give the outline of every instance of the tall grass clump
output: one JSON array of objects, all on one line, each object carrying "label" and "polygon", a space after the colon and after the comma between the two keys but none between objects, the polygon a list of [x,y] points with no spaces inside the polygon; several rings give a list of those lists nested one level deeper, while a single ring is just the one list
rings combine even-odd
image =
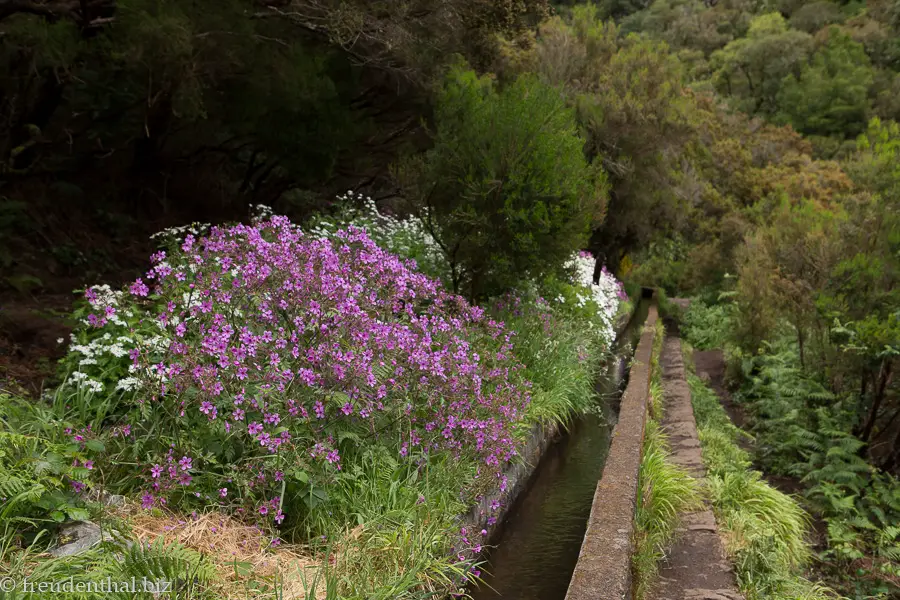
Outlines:
[{"label": "tall grass clump", "polygon": [[[810,518],[794,498],[771,487],[762,477],[761,473],[750,468],[751,462],[749,454],[738,446],[738,440],[746,434],[732,424],[715,393],[694,373],[687,374],[707,472],[707,488],[718,522],[725,534],[726,551],[734,564],[740,589],[751,600],[772,599],[781,600],[832,598],[836,595],[828,588],[806,580],[802,574],[811,557],[811,551],[806,539]],[[686,353],[686,363],[691,355]]]},{"label": "tall grass clump", "polygon": [[526,366],[523,373],[531,383],[531,401],[525,410],[526,416],[522,431],[530,430],[530,426],[539,423],[553,423],[564,425],[575,415],[589,409],[596,401],[595,384],[604,354],[608,349],[604,339],[595,332],[585,329],[581,323],[559,316],[559,310],[553,311],[548,303],[541,298],[529,299],[517,295],[506,297],[496,302],[493,309],[505,316],[504,323],[517,333],[511,341],[515,353]]},{"label": "tall grass clump", "polygon": [[697,482],[683,469],[674,464],[670,458],[670,450],[665,435],[656,421],[651,419],[647,427],[639,477],[639,486],[635,522],[635,549],[632,559],[632,566],[635,577],[635,598],[645,598],[651,589],[659,570],[659,563],[666,555],[673,541],[680,514],[698,506],[700,499]]},{"label": "tall grass clump", "polygon": [[641,599],[647,596],[657,576],[660,562],[665,556],[674,539],[676,529],[680,521],[679,514],[700,507],[700,496],[697,481],[686,471],[672,462],[667,438],[660,424],[664,411],[664,397],[659,360],[664,336],[662,320],[656,323],[656,334],[651,355],[650,415],[646,426],[642,457],[639,474],[639,494],[636,505],[635,526],[635,545],[632,562],[635,584],[635,598]]}]

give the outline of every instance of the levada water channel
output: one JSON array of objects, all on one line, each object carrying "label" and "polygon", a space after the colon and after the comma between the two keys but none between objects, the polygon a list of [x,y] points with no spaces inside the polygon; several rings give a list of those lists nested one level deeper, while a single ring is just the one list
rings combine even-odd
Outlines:
[{"label": "levada water channel", "polygon": [[526,489],[518,496],[493,541],[494,548],[487,557],[481,584],[468,591],[475,600],[562,600],[565,596],[582,544],[596,486],[603,472],[622,393],[627,383],[627,365],[632,357],[651,303],[650,298],[641,298],[629,321],[618,336],[608,363],[596,385],[599,400],[597,410],[577,418],[563,435],[548,448],[536,468]]}]

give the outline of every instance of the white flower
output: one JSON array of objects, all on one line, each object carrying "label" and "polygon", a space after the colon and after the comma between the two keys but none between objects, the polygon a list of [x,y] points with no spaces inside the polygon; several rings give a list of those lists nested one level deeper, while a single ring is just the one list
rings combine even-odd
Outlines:
[{"label": "white flower", "polygon": [[57,344],[62,345],[64,342],[65,341],[64,338],[61,337],[57,339]]},{"label": "white flower", "polygon": [[115,389],[118,390],[131,391],[140,387],[140,380],[134,377],[127,377],[118,381]]},{"label": "white flower", "polygon": [[69,381],[70,385],[75,385],[79,382],[87,379],[88,377],[85,373],[78,371],[74,371],[76,372],[71,373],[69,377]]},{"label": "white flower", "polygon": [[603,270],[597,283],[592,282],[596,262],[594,258],[578,253],[571,258],[566,265],[575,271],[575,284],[586,290],[586,295],[578,294],[578,307],[584,307],[590,299],[597,305],[597,316],[603,327],[601,334],[605,340],[611,341],[614,336],[614,325],[613,320],[618,311],[619,303],[619,291],[622,285],[611,274]]}]

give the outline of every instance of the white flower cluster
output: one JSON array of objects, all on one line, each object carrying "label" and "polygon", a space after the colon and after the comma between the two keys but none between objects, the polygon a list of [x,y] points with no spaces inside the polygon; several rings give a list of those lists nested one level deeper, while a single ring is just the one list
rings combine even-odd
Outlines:
[{"label": "white flower cluster", "polygon": [[[66,384],[75,387],[82,387],[94,392],[104,391],[104,384],[92,373],[91,366],[101,366],[98,370],[102,371],[103,363],[106,356],[117,362],[128,356],[130,351],[136,348],[146,351],[161,353],[165,351],[171,343],[171,339],[161,336],[154,336],[141,340],[126,336],[113,336],[110,332],[85,344],[79,344],[75,335],[70,333],[71,343],[67,352],[82,356],[78,360],[76,370],[69,374]],[[142,373],[132,364],[128,364],[129,376],[119,379],[115,386],[115,390],[133,391],[143,386],[143,382],[137,375],[156,375],[152,373]]]},{"label": "white flower cluster", "polygon": [[[120,362],[135,348],[160,353],[164,352],[171,343],[171,339],[158,335],[146,337],[135,337],[131,335],[116,335],[108,330],[105,334],[82,344],[75,333],[70,334],[70,344],[67,350],[68,355],[76,362],[74,370],[69,375],[65,385],[82,388],[95,393],[103,392],[105,386],[99,378],[110,362]],[[105,315],[110,324],[117,326],[121,333],[130,333],[130,326],[126,319],[133,319],[136,313],[130,308],[122,309],[122,301],[126,295],[124,291],[114,290],[108,285],[94,285],[87,290],[92,294],[91,306],[97,312]],[[141,386],[141,381],[137,376],[137,369],[133,364],[129,364],[128,369],[130,376],[118,380],[115,390],[133,391]],[[84,317],[80,322],[90,328],[90,321]],[[59,338],[58,343],[63,344],[65,339]]]},{"label": "white flower cluster", "polygon": [[71,374],[67,380],[66,383],[73,386],[82,388],[95,393],[102,392],[104,387],[102,383],[96,380],[92,379],[85,373],[80,371],[76,371]]},{"label": "white flower cluster", "polygon": [[253,223],[256,223],[270,219],[274,215],[274,211],[270,206],[262,204],[251,204],[250,209],[251,219]]},{"label": "white flower cluster", "polygon": [[[574,271],[574,283],[585,291],[576,294],[576,306],[583,307],[591,300],[598,306],[597,316],[602,324],[601,335],[607,340],[612,341],[615,336],[615,324],[614,320],[624,293],[622,284],[610,273],[603,268],[598,283],[593,282],[596,259],[586,253],[577,253],[567,262],[566,266]],[[560,303],[566,303],[566,296],[560,295],[556,300]]]},{"label": "white flower cluster", "polygon": [[415,216],[400,219],[380,211],[372,198],[349,191],[336,200],[350,207],[349,213],[335,220],[321,219],[307,232],[313,236],[322,239],[331,237],[339,230],[351,225],[365,229],[373,240],[381,246],[403,257],[415,258],[422,270],[432,275],[443,274],[449,270],[445,257],[438,243],[429,230],[423,219]]},{"label": "white flower cluster", "polygon": [[209,223],[203,223],[195,222],[188,225],[173,227],[165,229],[151,235],[150,240],[159,240],[163,242],[180,242],[189,234],[196,236],[202,235],[208,232],[211,226]]}]

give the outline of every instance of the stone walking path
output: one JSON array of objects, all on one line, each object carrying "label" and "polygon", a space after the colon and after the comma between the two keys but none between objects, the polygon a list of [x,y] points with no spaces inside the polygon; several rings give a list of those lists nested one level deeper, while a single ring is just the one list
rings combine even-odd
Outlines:
[{"label": "stone walking path", "polygon": [[[704,510],[683,514],[675,543],[661,565],[657,584],[649,596],[654,600],[743,600],[743,596],[738,592],[735,577],[719,536],[714,515],[708,506]],[[664,430],[668,434],[673,462],[683,467],[695,478],[704,479],[705,471],[691,401],[690,389],[686,380],[680,337],[666,336],[660,360],[663,371],[663,382],[665,402]]]}]

